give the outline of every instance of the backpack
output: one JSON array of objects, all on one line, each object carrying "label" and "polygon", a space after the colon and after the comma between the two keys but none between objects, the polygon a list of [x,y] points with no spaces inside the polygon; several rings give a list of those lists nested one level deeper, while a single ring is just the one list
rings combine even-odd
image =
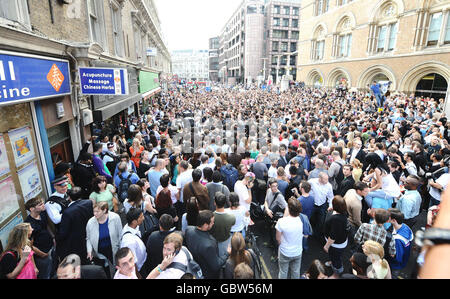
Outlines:
[{"label": "backpack", "polygon": [[144,244],[147,244],[147,241],[152,232],[157,231],[159,231],[159,219],[154,215],[145,210],[145,202],[143,202],[142,205],[141,210],[143,211],[144,219],[140,226],[139,224],[139,229],[141,233],[141,238]]},{"label": "backpack", "polygon": [[230,192],[233,192],[234,190],[234,186],[236,182],[238,179],[239,173],[238,175],[238,170],[230,164],[228,164],[226,165],[221,167],[220,171],[223,176],[224,180],[223,182],[228,188]]},{"label": "backpack", "polygon": [[166,268],[173,268],[178,269],[186,273],[193,275],[195,279],[204,279],[204,277],[201,268],[198,263],[194,260],[190,252],[184,247],[180,248],[186,255],[188,260],[187,265],[177,262],[173,262]]},{"label": "backpack", "polygon": [[122,204],[128,197],[128,190],[132,183],[130,179],[132,175],[131,172],[125,180],[122,176],[122,174],[118,175],[121,180],[118,187],[118,198]]},{"label": "backpack", "polygon": [[335,181],[337,185],[337,190],[339,190],[341,184],[344,178],[343,169],[343,164],[342,164],[338,162],[336,162],[340,167],[338,173],[335,178]]}]

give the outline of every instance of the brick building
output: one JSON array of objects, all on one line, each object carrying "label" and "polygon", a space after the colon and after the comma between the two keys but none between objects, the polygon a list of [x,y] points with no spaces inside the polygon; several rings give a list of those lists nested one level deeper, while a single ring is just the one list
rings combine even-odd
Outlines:
[{"label": "brick building", "polygon": [[344,80],[349,88],[364,90],[374,81],[392,81],[391,90],[445,99],[450,78],[450,1],[416,1],[394,0],[303,0],[301,9],[300,34],[298,46],[299,52],[297,66],[297,80],[312,86],[334,87]]}]

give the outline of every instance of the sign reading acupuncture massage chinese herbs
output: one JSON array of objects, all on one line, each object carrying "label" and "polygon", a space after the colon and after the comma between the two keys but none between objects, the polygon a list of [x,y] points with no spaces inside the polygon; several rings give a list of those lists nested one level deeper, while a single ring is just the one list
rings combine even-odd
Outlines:
[{"label": "sign reading acupuncture massage chinese herbs", "polygon": [[79,68],[79,72],[81,87],[81,93],[85,95],[128,95],[128,75],[126,69],[110,68]]},{"label": "sign reading acupuncture massage chinese herbs", "polygon": [[69,69],[69,64],[67,60],[55,59],[47,57],[4,51],[0,51],[0,106],[40,99],[71,94],[71,89]]}]

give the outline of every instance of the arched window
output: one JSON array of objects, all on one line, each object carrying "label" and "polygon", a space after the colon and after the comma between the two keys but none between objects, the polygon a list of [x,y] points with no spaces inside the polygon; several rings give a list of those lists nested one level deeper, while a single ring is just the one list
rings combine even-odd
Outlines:
[{"label": "arched window", "polygon": [[311,50],[311,59],[314,61],[321,60],[324,58],[325,38],[326,33],[323,26],[319,25],[315,31],[313,36]]},{"label": "arched window", "polygon": [[351,53],[352,37],[352,29],[355,26],[353,18],[349,16],[344,16],[338,23],[337,28],[336,26],[336,31],[333,36],[333,47],[332,56],[338,58],[345,57],[349,57]]},{"label": "arched window", "polygon": [[371,24],[369,32],[370,32],[368,49],[370,53],[374,54],[379,53],[389,52],[394,50],[396,46],[397,35],[398,29],[399,9],[397,5],[394,1],[387,1],[378,8],[375,17],[374,22]]}]

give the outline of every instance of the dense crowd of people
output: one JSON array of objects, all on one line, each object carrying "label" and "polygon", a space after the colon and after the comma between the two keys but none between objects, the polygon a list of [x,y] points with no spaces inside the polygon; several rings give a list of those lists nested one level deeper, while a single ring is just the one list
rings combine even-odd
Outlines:
[{"label": "dense crowd of people", "polygon": [[[12,230],[0,261],[1,278],[100,278],[119,279],[206,278],[210,279],[261,278],[260,258],[248,241],[253,226],[264,225],[280,271],[277,278],[308,279],[326,278],[377,279],[416,277],[424,261],[424,251],[419,256],[415,272],[405,277],[404,271],[412,256],[415,232],[421,229],[419,218],[427,215],[427,227],[431,227],[439,212],[442,192],[447,186],[450,151],[447,119],[443,112],[443,101],[396,93],[380,94],[380,85],[375,81],[367,92],[297,86],[282,93],[275,89],[269,92],[240,86],[233,88],[216,87],[210,92],[176,86],[146,107],[142,114],[114,127],[98,126],[73,165],[62,163],[55,168],[54,193],[47,200],[38,197],[25,202],[29,217]],[[301,272],[302,254],[310,249],[311,237],[329,257],[327,261],[314,260],[305,272]],[[344,250],[351,250],[351,270],[344,268]]]}]

